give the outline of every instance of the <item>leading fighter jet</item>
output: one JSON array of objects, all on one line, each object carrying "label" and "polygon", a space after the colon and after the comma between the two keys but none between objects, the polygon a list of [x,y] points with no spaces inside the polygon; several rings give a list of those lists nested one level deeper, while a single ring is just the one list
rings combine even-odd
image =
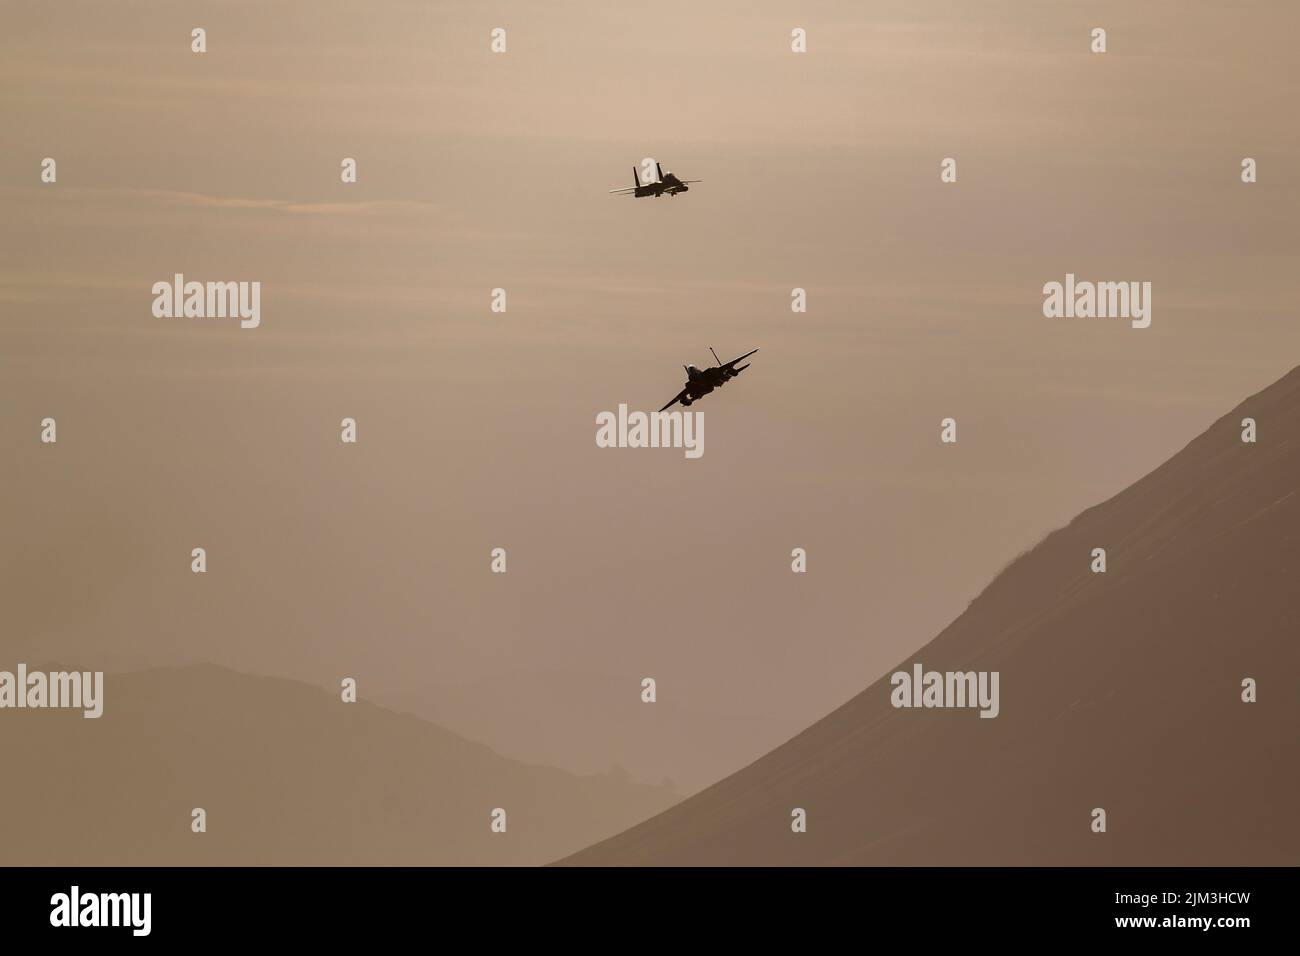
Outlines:
[{"label": "leading fighter jet", "polygon": [[[724,364],[720,364],[702,370],[693,365],[684,365],[688,378],[682,391],[658,411],[665,411],[678,402],[685,407],[737,376],[750,365],[736,366],[736,364],[756,353],[758,348]],[[719,361],[715,351],[710,348],[716,362]]]},{"label": "leading fighter jet", "polygon": [[634,186],[610,190],[610,194],[631,194],[636,198],[651,196],[657,198],[665,193],[671,197],[680,192],[689,191],[688,183],[697,183],[703,180],[681,180],[671,172],[665,173],[660,163],[656,162],[656,168],[658,175],[658,181],[642,185],[637,169],[634,165]]}]

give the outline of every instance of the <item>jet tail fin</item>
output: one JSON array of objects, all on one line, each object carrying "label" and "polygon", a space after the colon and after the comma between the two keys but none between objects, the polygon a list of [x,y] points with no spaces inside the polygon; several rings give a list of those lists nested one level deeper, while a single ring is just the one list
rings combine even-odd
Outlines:
[{"label": "jet tail fin", "polygon": [[664,176],[661,164],[656,161],[656,168],[658,176],[658,182],[664,182]]},{"label": "jet tail fin", "polygon": [[634,164],[633,169],[634,187],[639,188],[641,184],[636,166]]}]

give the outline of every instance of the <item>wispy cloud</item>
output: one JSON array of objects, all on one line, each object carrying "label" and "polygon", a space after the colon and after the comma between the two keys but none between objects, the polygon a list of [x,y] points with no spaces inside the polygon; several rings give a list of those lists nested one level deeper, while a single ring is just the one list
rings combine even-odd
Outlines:
[{"label": "wispy cloud", "polygon": [[[100,202],[127,202],[134,206],[144,203],[170,207],[270,211],[301,215],[367,216],[398,213],[414,215],[431,213],[438,207],[433,203],[419,200],[399,199],[379,199],[319,202],[285,199],[211,195],[202,193],[156,189],[81,187],[61,187],[57,191],[41,197],[47,203],[50,194],[57,200],[69,203]],[[33,192],[31,187],[0,187],[0,195],[8,194],[16,203]]]},{"label": "wispy cloud", "polygon": [[436,207],[431,203],[414,200],[374,200],[307,202],[283,199],[214,196],[200,193],[163,190],[132,189],[128,190],[99,191],[188,207],[235,209],[270,210],[294,214],[321,215],[364,215],[400,212],[413,213],[430,212]]}]

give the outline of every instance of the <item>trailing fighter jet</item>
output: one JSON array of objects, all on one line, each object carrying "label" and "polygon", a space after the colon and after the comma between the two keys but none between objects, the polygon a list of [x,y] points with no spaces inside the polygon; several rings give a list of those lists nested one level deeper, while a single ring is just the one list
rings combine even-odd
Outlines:
[{"label": "trailing fighter jet", "polygon": [[633,169],[634,173],[634,186],[625,188],[609,190],[610,194],[631,194],[636,198],[651,196],[657,198],[665,193],[671,197],[680,192],[689,191],[688,183],[697,183],[703,180],[681,180],[671,172],[665,173],[660,163],[656,162],[656,168],[658,175],[658,181],[647,184],[642,184],[635,165]]},{"label": "trailing fighter jet", "polygon": [[[736,366],[737,364],[755,353],[760,349],[756,349],[726,363],[701,370],[693,365],[684,365],[688,379],[683,390],[659,411],[665,411],[673,405],[679,402],[685,407],[737,376],[750,365]],[[710,348],[716,362],[719,361],[715,351]]]}]

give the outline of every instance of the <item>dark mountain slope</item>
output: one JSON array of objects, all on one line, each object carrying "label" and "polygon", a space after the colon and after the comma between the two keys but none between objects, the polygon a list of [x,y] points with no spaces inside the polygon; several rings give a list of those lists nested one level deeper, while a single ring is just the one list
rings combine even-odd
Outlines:
[{"label": "dark mountain slope", "polygon": [[[736,774],[647,822],[563,861],[570,864],[1300,864],[1300,440],[1300,368],[1228,413],[1156,471],[1106,502],[1088,510],[1007,567],[959,618],[899,669],[921,662],[928,671],[1000,671],[1000,717],[981,720],[975,710],[894,709],[888,675],[803,733]],[[809,832],[795,835],[789,826],[792,807],[806,808]],[[1108,814],[1108,833],[1090,832],[1091,811],[1100,806]],[[1258,443],[1241,442],[1241,419],[1258,421]],[[1258,680],[1258,703],[1241,702],[1241,680]],[[1107,549],[1107,573],[1090,572],[1091,550]]]}]

